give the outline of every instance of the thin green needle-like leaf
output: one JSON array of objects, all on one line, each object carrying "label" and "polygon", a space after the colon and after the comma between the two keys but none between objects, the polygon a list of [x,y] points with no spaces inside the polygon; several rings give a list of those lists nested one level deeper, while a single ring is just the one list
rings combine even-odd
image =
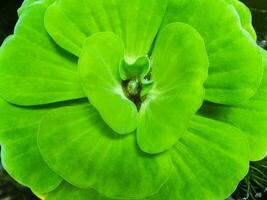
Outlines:
[{"label": "thin green needle-like leaf", "polygon": [[139,118],[137,132],[138,143],[143,151],[150,153],[158,153],[166,150],[173,146],[186,130],[189,121],[192,116],[201,106],[204,96],[204,82],[206,79],[208,71],[208,61],[205,46],[203,40],[196,30],[188,25],[180,23],[174,23],[167,26],[158,37],[152,55],[152,78],[154,85],[142,105]]},{"label": "thin green needle-like leaf", "polygon": [[135,61],[135,59],[141,56],[145,56],[149,51],[152,43],[157,33],[165,13],[166,7],[166,0],[148,0],[144,1],[136,0],[85,0],[77,2],[76,0],[59,0],[48,9],[45,18],[46,27],[49,33],[56,42],[62,47],[77,56],[79,56],[85,39],[93,33],[107,31],[112,31],[121,37],[125,45],[127,61]]},{"label": "thin green needle-like leaf", "polygon": [[219,0],[214,1],[206,0],[170,0],[166,15],[164,24],[168,24],[171,22],[184,22],[194,27],[201,35],[204,38],[209,58],[210,65],[208,78],[205,84],[206,92],[205,99],[212,102],[221,104],[234,105],[244,102],[253,96],[256,92],[260,85],[263,72],[262,59],[256,43],[254,39],[249,34],[241,25],[240,19],[231,1]]},{"label": "thin green needle-like leaf", "polygon": [[48,110],[16,107],[0,99],[0,134],[1,154],[2,164],[9,174],[19,182],[24,185],[29,187],[39,193],[46,193],[52,191],[60,184],[61,180],[54,172],[49,169],[47,165],[43,160],[39,152],[37,145],[37,130],[41,119]]},{"label": "thin green needle-like leaf", "polygon": [[6,40],[1,48],[0,59],[0,92],[2,97],[8,101],[20,105],[35,105],[51,103],[67,100],[82,98],[84,95],[80,83],[77,68],[77,60],[63,50],[57,47],[46,32],[43,23],[44,12],[47,6],[46,4],[36,3],[23,12],[16,27],[15,34]]},{"label": "thin green needle-like leaf", "polygon": [[44,159],[50,167],[71,184],[84,189],[94,188],[101,194],[110,198],[129,199],[143,198],[152,195],[158,191],[163,184],[167,181],[172,170],[172,165],[169,154],[151,155],[146,154],[139,150],[135,140],[134,134],[121,136],[113,132],[103,121],[98,113],[92,106],[86,104],[82,106],[76,106],[61,108],[51,112],[44,117],[40,125],[38,141],[40,151]]},{"label": "thin green needle-like leaf", "polygon": [[97,109],[105,122],[115,131],[120,134],[125,134],[130,133],[136,129],[137,123],[137,117],[138,113],[135,104],[125,96],[122,86],[122,81],[119,75],[119,68],[121,60],[124,58],[124,47],[122,42],[119,37],[118,37],[112,33],[97,33],[86,40],[83,51],[79,60],[79,67],[80,75],[83,85],[84,90],[89,99],[91,104]]}]

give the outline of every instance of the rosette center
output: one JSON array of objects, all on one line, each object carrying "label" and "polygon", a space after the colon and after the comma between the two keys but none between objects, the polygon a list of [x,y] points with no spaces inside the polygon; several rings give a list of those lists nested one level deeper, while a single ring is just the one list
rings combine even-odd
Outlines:
[{"label": "rosette center", "polygon": [[138,58],[134,61],[130,61],[126,59],[122,59],[119,68],[119,73],[122,80],[122,85],[125,96],[133,102],[136,106],[138,110],[140,109],[141,105],[145,98],[144,90],[147,85],[151,85],[153,81],[150,81],[151,65],[151,64],[150,60],[148,56],[143,56]]}]

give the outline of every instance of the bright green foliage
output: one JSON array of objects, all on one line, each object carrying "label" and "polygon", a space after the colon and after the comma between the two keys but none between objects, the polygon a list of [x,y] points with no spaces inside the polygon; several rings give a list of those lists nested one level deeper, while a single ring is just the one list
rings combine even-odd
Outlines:
[{"label": "bright green foliage", "polygon": [[119,37],[118,37],[112,33],[99,33],[88,38],[85,45],[79,61],[79,70],[85,93],[88,97],[91,103],[99,112],[105,122],[116,132],[122,134],[129,133],[135,130],[137,125],[137,109],[134,103],[127,98],[124,94],[123,89],[121,86],[121,79],[118,72],[118,67],[124,55],[124,49],[123,44]]},{"label": "bright green foliage", "polygon": [[106,31],[112,31],[122,38],[125,45],[125,52],[127,61],[135,61],[135,59],[146,54],[150,49],[152,43],[157,33],[165,13],[167,3],[166,0],[127,1],[123,0],[117,0],[113,1],[107,0],[98,0],[96,1],[84,0],[77,3],[77,0],[58,0],[55,4],[48,9],[45,16],[45,23],[47,30],[54,40],[62,47],[75,55],[79,56],[86,38],[94,33]]},{"label": "bright green foliage", "polygon": [[[30,105],[45,104],[55,102],[80,98],[84,97],[77,70],[77,62],[75,58],[68,54],[63,50],[58,48],[51,40],[45,30],[41,16],[43,15],[45,6],[37,4],[37,6],[32,6],[33,8],[26,11],[24,15],[22,15],[16,27],[15,34],[7,39],[2,46],[0,57],[1,68],[0,75],[0,89],[2,92],[2,97],[12,103],[20,105]],[[34,50],[30,54],[31,49]]]},{"label": "bright green foliage", "polygon": [[[49,166],[66,180],[74,185],[83,188],[93,187],[103,194],[113,198],[140,198],[155,193],[160,187],[168,179],[172,169],[172,164],[170,159],[170,155],[166,154],[155,155],[149,156],[136,148],[134,133],[127,136],[119,136],[110,129],[106,124],[101,121],[101,118],[95,109],[89,105],[81,106],[71,107],[57,109],[45,116],[40,125],[38,140],[38,144],[42,154]],[[54,126],[54,122],[58,122],[59,126]]]},{"label": "bright green foliage", "polygon": [[133,79],[137,78],[140,79],[144,79],[146,75],[150,72],[151,68],[151,63],[147,55],[136,59],[136,61],[132,63],[129,63],[123,58],[119,67],[119,71],[121,79],[125,81],[125,80],[129,79]]},{"label": "bright green foliage", "polygon": [[28,185],[35,191],[39,193],[45,193],[55,189],[61,183],[61,178],[49,169],[45,162],[43,160],[36,144],[37,132],[40,121],[44,114],[48,112],[50,108],[44,109],[35,109],[31,108],[25,109],[21,107],[14,106],[0,99],[0,114],[1,118],[0,123],[0,142],[2,145],[1,154],[2,161],[10,175],[15,177],[21,184]]},{"label": "bright green foliage", "polygon": [[[153,87],[147,96],[141,107],[137,130],[137,141],[143,151],[151,153],[158,153],[167,150],[173,146],[184,133],[192,116],[201,106],[204,96],[204,89],[203,84],[206,79],[208,71],[208,60],[205,48],[204,42],[198,32],[188,25],[179,23],[172,23],[164,28],[164,29],[159,35],[157,40],[151,57],[152,67],[152,73],[151,78],[154,82]],[[190,57],[185,54],[190,51]]]},{"label": "bright green foliage", "polygon": [[229,196],[239,182],[247,173],[250,160],[259,160],[267,154],[267,75],[263,72],[267,67],[267,53],[256,45],[256,35],[251,23],[251,14],[244,4],[236,0],[83,0],[26,0],[19,12],[20,17],[13,35],[6,39],[0,50],[0,141],[4,166],[11,176],[37,193],[44,195],[46,200],[126,200],[130,199],[147,200],[204,200],[222,200]]},{"label": "bright green foliage", "polygon": [[246,7],[243,3],[238,0],[233,0],[233,4],[237,12],[240,17],[240,20],[241,24],[246,31],[252,36],[252,38],[256,40],[257,38],[256,32],[253,27],[252,24],[252,16],[250,11],[248,7]]},{"label": "bright green foliage", "polygon": [[[201,110],[203,114],[234,125],[237,127],[239,127],[248,138],[250,142],[250,159],[254,161],[260,160],[262,158],[267,154],[266,135],[267,125],[266,121],[267,117],[267,107],[265,106],[267,101],[267,74],[265,73],[260,87],[254,97],[247,101],[237,106],[226,106],[209,103],[205,103]],[[262,49],[262,52],[265,70],[267,70],[267,52]]]},{"label": "bright green foliage", "polygon": [[202,36],[205,42],[210,64],[208,80],[205,84],[206,91],[205,100],[221,104],[235,105],[253,96],[258,88],[260,84],[263,71],[262,65],[259,61],[260,57],[260,53],[254,39],[247,37],[250,35],[241,26],[241,22],[236,12],[235,8],[232,4],[231,0],[218,0],[214,1],[204,0],[170,0],[170,5],[166,15],[164,24],[176,21],[185,22],[197,29]]}]

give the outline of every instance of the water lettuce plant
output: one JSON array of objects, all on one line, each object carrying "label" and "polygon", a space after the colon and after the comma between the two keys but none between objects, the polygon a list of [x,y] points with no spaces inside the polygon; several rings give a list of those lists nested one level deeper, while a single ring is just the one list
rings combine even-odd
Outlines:
[{"label": "water lettuce plant", "polygon": [[2,148],[3,165],[10,175],[22,184],[29,187],[37,194],[48,200],[81,200],[138,199],[147,200],[214,199],[223,200],[232,193],[239,181],[248,173],[249,161],[261,160],[267,153],[267,74],[263,72],[267,65],[267,53],[256,45],[256,35],[251,23],[251,16],[247,7],[237,0],[81,0],[26,0],[19,11],[19,19],[13,35],[6,39],[0,50],[0,141]]}]

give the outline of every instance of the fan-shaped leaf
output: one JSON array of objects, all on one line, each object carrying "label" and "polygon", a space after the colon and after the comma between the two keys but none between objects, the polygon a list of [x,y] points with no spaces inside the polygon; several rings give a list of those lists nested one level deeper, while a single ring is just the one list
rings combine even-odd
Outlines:
[{"label": "fan-shaped leaf", "polygon": [[[171,151],[174,164],[174,170],[166,184],[162,186],[161,190],[153,196],[142,200],[192,199],[198,200],[207,199],[226,199],[234,189],[238,183],[246,174],[248,170],[248,148],[247,141],[238,129],[230,125],[217,121],[199,116],[195,116],[191,122],[189,130],[180,140]],[[97,200],[109,200],[98,194],[93,189],[83,190],[72,186],[68,184],[64,184],[55,191],[49,194],[47,200],[65,199],[68,200],[74,199],[81,200],[86,200],[90,197]]]},{"label": "fan-shaped leaf", "polygon": [[49,169],[47,165],[43,160],[39,152],[37,145],[37,130],[41,119],[48,110],[42,109],[34,109],[17,107],[7,103],[4,100],[0,99],[0,133],[1,155],[2,162],[4,167],[14,179],[40,193],[46,193],[52,191],[60,184],[61,180],[54,172]]},{"label": "fan-shaped leaf", "polygon": [[254,95],[260,85],[263,72],[263,69],[261,56],[255,41],[241,25],[240,19],[238,16],[234,7],[230,1],[220,0],[213,1],[207,0],[170,0],[167,11],[164,24],[168,24],[171,22],[184,22],[194,27],[201,35],[204,38],[210,62],[209,75],[205,85],[206,91],[205,99],[216,103],[234,105],[245,101]]},{"label": "fan-shaped leaf", "polygon": [[137,131],[138,143],[143,151],[151,153],[158,153],[166,150],[173,146],[185,131],[192,115],[201,107],[204,96],[204,88],[203,84],[206,79],[208,71],[208,60],[205,47],[204,42],[198,32],[188,25],[179,23],[174,23],[167,26],[159,35],[152,54],[152,74],[151,79],[153,80],[154,86],[148,94],[141,107]]},{"label": "fan-shaped leaf", "polygon": [[79,61],[80,76],[83,83],[83,87],[85,92],[93,106],[97,109],[104,120],[115,132],[122,134],[129,133],[135,130],[137,125],[137,109],[134,103],[127,98],[124,93],[121,80],[119,74],[119,68],[121,60],[124,59],[124,47],[122,42],[119,37],[118,37],[112,33],[97,33],[87,39]]},{"label": "fan-shaped leaf", "polygon": [[238,0],[232,0],[234,6],[240,18],[240,21],[243,27],[251,36],[255,41],[257,38],[256,32],[252,24],[252,17],[251,13],[249,9],[245,4]]},{"label": "fan-shaped leaf", "polygon": [[[265,71],[261,86],[254,97],[247,101],[242,104],[235,106],[226,106],[209,103],[206,103],[202,109],[201,108],[201,113],[207,116],[229,123],[234,125],[242,130],[244,135],[247,136],[250,146],[250,160],[259,160],[264,158],[267,154],[267,142],[266,138],[267,134],[267,125],[266,121],[267,117],[267,109],[266,105],[267,101],[267,74]],[[266,71],[267,69],[267,52],[262,49],[263,60]]]},{"label": "fan-shaped leaf", "polygon": [[94,188],[101,194],[113,198],[127,199],[132,198],[143,198],[152,195],[157,192],[160,188],[168,179],[172,169],[172,165],[169,154],[151,155],[146,154],[140,151],[136,143],[134,134],[123,136],[116,134],[106,125],[93,107],[88,104],[83,106],[76,106],[61,108],[46,115],[43,119],[40,126],[39,133],[38,142],[41,153],[48,165],[67,181],[76,186],[82,188]]},{"label": "fan-shaped leaf", "polygon": [[156,35],[165,13],[166,7],[166,0],[148,0],[144,1],[136,0],[99,0],[95,1],[87,0],[79,1],[79,3],[75,0],[59,0],[49,8],[46,14],[45,21],[46,27],[49,33],[58,44],[65,49],[77,56],[79,56],[85,39],[93,33],[107,31],[112,31],[121,37],[125,45],[127,61],[132,61],[141,56],[145,56],[149,51],[152,43]]},{"label": "fan-shaped leaf", "polygon": [[57,47],[46,32],[43,25],[43,18],[46,7],[44,4],[35,4],[23,12],[16,27],[15,35],[14,35],[7,39],[1,48],[0,61],[0,88],[1,96],[8,101],[20,105],[35,105],[44,104],[67,100],[70,100],[84,97],[80,84],[77,69],[77,60],[63,50]]}]

